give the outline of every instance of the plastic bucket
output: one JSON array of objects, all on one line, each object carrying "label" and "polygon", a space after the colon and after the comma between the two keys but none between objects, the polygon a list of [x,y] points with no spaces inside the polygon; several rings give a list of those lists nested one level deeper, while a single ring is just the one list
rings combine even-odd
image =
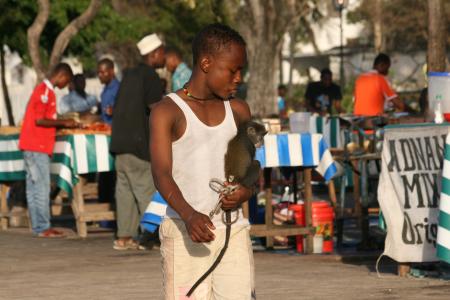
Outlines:
[{"label": "plastic bucket", "polygon": [[310,131],[310,119],[311,113],[307,112],[297,112],[289,115],[289,119],[290,131],[293,133],[306,133]]},{"label": "plastic bucket", "polygon": [[434,120],[435,113],[436,103],[441,102],[441,111],[448,122],[450,118],[450,73],[446,72],[428,72],[428,102],[429,108],[427,116],[429,120]]},{"label": "plastic bucket", "polygon": [[[320,235],[323,241],[321,253],[329,253],[333,252],[333,233],[334,211],[327,201],[313,201],[312,204],[312,224],[316,229],[316,235]],[[304,205],[302,204],[289,205],[289,210],[293,211],[296,224],[298,225],[305,226],[304,209]],[[297,252],[304,252],[303,235],[296,235],[296,244]],[[317,251],[318,247],[313,247]],[[314,239],[318,241],[318,238]]]},{"label": "plastic bucket", "polygon": [[[295,220],[297,225],[305,226],[304,217],[303,208],[303,204],[294,204],[289,206],[289,210],[293,211]],[[297,235],[296,238],[296,249],[298,253],[302,253],[304,252],[303,241],[303,236],[301,235]]]}]

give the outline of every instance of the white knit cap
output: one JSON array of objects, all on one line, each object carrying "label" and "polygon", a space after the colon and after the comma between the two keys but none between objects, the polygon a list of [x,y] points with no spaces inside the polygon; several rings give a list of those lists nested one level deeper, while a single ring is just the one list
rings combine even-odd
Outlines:
[{"label": "white knit cap", "polygon": [[145,55],[153,51],[163,44],[162,43],[162,42],[156,34],[150,34],[141,39],[137,44],[137,46],[141,55]]}]

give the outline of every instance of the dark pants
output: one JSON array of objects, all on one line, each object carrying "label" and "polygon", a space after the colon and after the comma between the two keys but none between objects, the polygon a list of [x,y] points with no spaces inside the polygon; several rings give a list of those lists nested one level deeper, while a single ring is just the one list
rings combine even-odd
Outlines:
[{"label": "dark pants", "polygon": [[116,173],[115,171],[111,171],[109,172],[100,172],[98,175],[98,198],[99,202],[106,203],[110,203],[113,208],[115,207],[115,195],[116,177]]}]

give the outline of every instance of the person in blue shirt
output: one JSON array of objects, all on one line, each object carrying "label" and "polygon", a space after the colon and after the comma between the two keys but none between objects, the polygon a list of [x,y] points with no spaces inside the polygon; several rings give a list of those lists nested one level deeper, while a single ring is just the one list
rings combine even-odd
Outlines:
[{"label": "person in blue shirt", "polygon": [[[112,124],[113,112],[114,103],[121,83],[116,79],[113,60],[106,58],[99,60],[97,67],[97,74],[100,81],[104,86],[101,96],[101,101],[100,105],[101,109],[101,115],[102,121],[110,125]],[[116,175],[116,171],[110,171],[108,172],[100,172],[98,178],[98,201],[104,203],[110,203],[111,207],[115,208],[115,197]]]},{"label": "person in blue shirt", "polygon": [[287,118],[287,110],[285,98],[287,89],[285,85],[280,84],[278,87],[278,94],[277,103],[279,118],[283,119]]},{"label": "person in blue shirt", "polygon": [[75,74],[73,79],[69,86],[69,94],[63,96],[59,104],[59,108],[58,110],[59,114],[63,114],[71,112],[76,112],[80,113],[91,112],[95,114],[97,105],[97,98],[93,95],[88,94],[85,92],[86,82],[85,78],[83,74]]},{"label": "person in blue shirt", "polygon": [[183,88],[183,87],[190,78],[192,73],[191,69],[187,65],[187,64],[183,62],[181,53],[178,49],[174,48],[166,48],[165,52],[166,64],[166,68],[172,75],[171,88],[173,92]]},{"label": "person in blue shirt", "polygon": [[101,94],[101,116],[103,121],[111,126],[113,114],[113,109],[116,97],[120,86],[120,82],[116,79],[113,60],[105,58],[98,62],[97,71],[98,76],[101,83],[104,84],[104,88]]}]

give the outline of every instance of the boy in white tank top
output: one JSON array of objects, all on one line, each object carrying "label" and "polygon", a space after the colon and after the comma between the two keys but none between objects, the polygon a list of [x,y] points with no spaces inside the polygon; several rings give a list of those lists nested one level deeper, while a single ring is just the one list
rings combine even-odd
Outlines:
[{"label": "boy in white tank top", "polygon": [[[150,150],[152,162],[152,171],[156,187],[169,204],[167,215],[160,228],[161,252],[163,258],[164,288],[165,299],[255,299],[253,256],[250,238],[248,221],[242,217],[232,227],[228,248],[219,265],[205,281],[198,287],[190,298],[184,297],[190,288],[213,263],[223,246],[225,237],[225,227],[220,218],[211,220],[207,215],[218,201],[218,195],[208,187],[208,181],[213,178],[219,178],[225,181],[224,168],[224,157],[229,139],[234,137],[240,124],[250,119],[251,115],[247,103],[237,99],[231,99],[242,79],[242,70],[246,63],[246,48],[244,39],[233,29],[221,24],[212,24],[201,30],[193,40],[193,74],[184,89],[169,95],[153,107],[150,118],[151,134]],[[235,209],[251,197],[253,191],[241,186],[237,191],[225,198],[222,204],[222,209]]]}]

